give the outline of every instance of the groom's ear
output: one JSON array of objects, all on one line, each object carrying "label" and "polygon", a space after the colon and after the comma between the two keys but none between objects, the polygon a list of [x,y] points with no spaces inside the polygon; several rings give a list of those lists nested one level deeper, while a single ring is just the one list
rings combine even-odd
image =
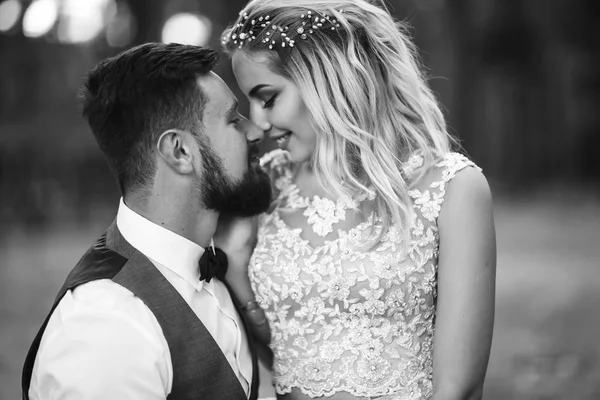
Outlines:
[{"label": "groom's ear", "polygon": [[157,151],[160,157],[169,165],[178,172],[182,174],[188,174],[194,172],[194,151],[196,144],[192,134],[186,131],[175,129],[171,129],[162,133],[157,142]]}]

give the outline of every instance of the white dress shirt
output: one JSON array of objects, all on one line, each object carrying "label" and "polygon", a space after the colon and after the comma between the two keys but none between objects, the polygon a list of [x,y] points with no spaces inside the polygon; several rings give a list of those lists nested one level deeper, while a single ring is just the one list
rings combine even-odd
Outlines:
[{"label": "white dress shirt", "polygon": [[[44,334],[35,360],[29,393],[31,400],[110,399],[165,399],[171,391],[173,374],[169,348],[160,326],[154,315],[142,301],[126,288],[108,279],[91,281],[66,293],[51,317]],[[204,251],[202,247],[144,218],[127,207],[121,199],[117,216],[117,226],[125,240],[148,258],[183,297],[216,341],[248,396],[253,371],[250,352],[243,326],[224,284],[214,278],[209,283],[199,280],[198,261]]]}]

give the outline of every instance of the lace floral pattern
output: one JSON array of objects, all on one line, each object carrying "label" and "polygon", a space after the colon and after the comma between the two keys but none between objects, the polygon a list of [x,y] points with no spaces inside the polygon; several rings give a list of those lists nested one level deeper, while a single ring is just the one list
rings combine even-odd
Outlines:
[{"label": "lace floral pattern", "polygon": [[[392,226],[378,245],[369,251],[362,248],[362,240],[368,237],[371,228],[380,229],[380,221],[372,218],[347,230],[334,230],[336,221],[330,225],[337,237],[318,246],[312,244],[302,236],[303,229],[289,226],[276,208],[262,218],[259,228],[259,239],[249,265],[249,277],[258,302],[265,311],[272,331],[272,347],[274,354],[273,377],[277,393],[283,394],[297,388],[311,397],[328,396],[340,391],[346,391],[356,396],[377,397],[406,400],[428,399],[432,393],[432,343],[434,327],[437,258],[439,241],[437,223],[447,184],[460,169],[475,165],[462,155],[452,153],[435,165],[433,183],[410,191],[416,216],[411,228],[411,242],[405,251],[398,229]],[[285,204],[288,199],[294,201],[295,186],[291,182],[292,175],[280,164],[274,182],[278,192],[277,204]],[[414,169],[423,164],[422,158],[413,155],[406,166]]]}]

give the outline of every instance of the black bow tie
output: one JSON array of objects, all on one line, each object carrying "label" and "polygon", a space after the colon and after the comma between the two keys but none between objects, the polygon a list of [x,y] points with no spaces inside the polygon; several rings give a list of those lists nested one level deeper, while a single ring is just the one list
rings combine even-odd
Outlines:
[{"label": "black bow tie", "polygon": [[214,277],[221,281],[223,281],[227,271],[228,261],[226,254],[221,249],[214,247],[207,247],[204,252],[199,261],[200,277],[199,279],[208,282]]}]

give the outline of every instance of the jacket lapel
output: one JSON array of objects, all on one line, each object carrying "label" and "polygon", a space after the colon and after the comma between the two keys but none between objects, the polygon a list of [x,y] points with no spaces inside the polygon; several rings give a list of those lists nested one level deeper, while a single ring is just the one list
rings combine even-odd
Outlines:
[{"label": "jacket lapel", "polygon": [[259,376],[258,361],[255,343],[250,323],[247,317],[241,307],[242,305],[231,288],[228,283],[224,281],[225,286],[227,287],[237,312],[244,325],[252,360],[252,381],[250,387],[250,393],[249,400],[254,400],[258,398]]}]

